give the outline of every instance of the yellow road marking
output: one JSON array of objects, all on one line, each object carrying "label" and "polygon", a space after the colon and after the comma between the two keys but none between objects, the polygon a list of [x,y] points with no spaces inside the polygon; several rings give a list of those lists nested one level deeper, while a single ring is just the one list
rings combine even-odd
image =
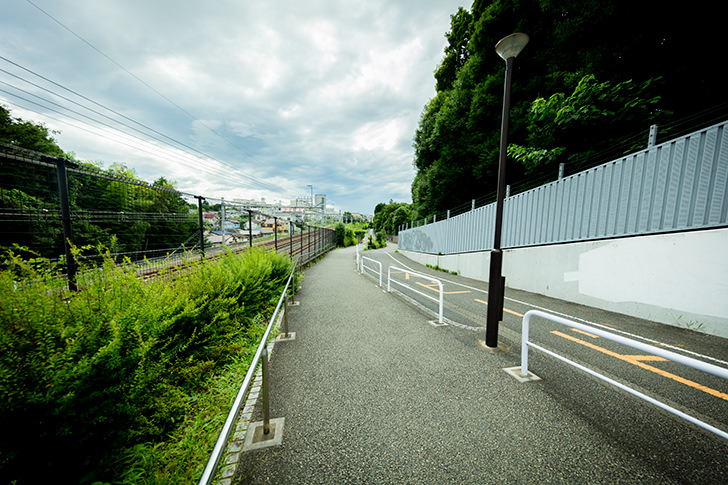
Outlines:
[{"label": "yellow road marking", "polygon": [[626,359],[638,361],[668,361],[668,359],[659,356],[649,355],[624,355],[623,357]]},{"label": "yellow road marking", "polygon": [[570,329],[575,332],[583,334],[588,336],[592,338],[599,338],[599,337],[595,335],[579,329],[574,328]]},{"label": "yellow road marking", "polygon": [[650,371],[667,378],[671,379],[688,386],[702,391],[728,401],[728,394],[721,392],[660,369],[642,362],[642,360],[658,360],[662,358],[655,356],[645,356],[623,355],[563,333],[558,331],[552,331],[552,333],[590,348]]},{"label": "yellow road marking", "polygon": [[[522,314],[506,308],[504,306],[503,311],[514,315],[519,317],[523,317],[524,315]],[[474,299],[474,301],[487,305],[488,303],[485,301],[478,299]]]},{"label": "yellow road marking", "polygon": [[[421,282],[416,282],[416,285],[417,284],[433,291],[434,292],[439,293],[439,285],[433,282],[429,284],[419,283]],[[463,291],[443,291],[443,294],[455,294],[470,293],[469,289]]]}]

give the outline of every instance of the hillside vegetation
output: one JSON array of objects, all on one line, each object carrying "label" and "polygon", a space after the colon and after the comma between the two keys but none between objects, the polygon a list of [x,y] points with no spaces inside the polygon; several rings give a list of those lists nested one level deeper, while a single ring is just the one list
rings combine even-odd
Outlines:
[{"label": "hillside vegetation", "polygon": [[650,124],[658,124],[660,140],[675,135],[684,120],[691,130],[698,123],[710,122],[726,110],[723,81],[716,66],[718,53],[724,44],[715,9],[703,1],[677,11],[665,2],[613,0],[474,0],[471,10],[461,8],[452,15],[444,57],[435,70],[436,94],[424,108],[414,138],[416,175],[412,183],[413,219],[417,220],[468,204],[496,191],[505,63],[494,51],[497,41],[514,32],[528,33],[530,41],[514,63],[509,146],[508,184],[524,189],[556,178],[559,163],[565,163],[567,174],[620,157],[637,148],[645,148]]},{"label": "hillside vegetation", "polygon": [[217,260],[194,264],[175,278],[143,282],[132,270],[117,266],[108,258],[101,269],[81,272],[79,293],[69,293],[55,266],[43,260],[25,260],[10,252],[4,258],[8,268],[0,273],[0,427],[4,436],[0,443],[0,475],[5,483],[91,483],[98,480],[119,483],[193,483],[200,475],[250,359],[293,265],[288,257],[251,249],[242,255],[229,254]]}]

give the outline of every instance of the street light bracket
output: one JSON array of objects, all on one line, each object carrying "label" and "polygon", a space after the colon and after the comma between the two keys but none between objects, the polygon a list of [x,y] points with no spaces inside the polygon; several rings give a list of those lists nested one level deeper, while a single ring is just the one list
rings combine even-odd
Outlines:
[{"label": "street light bracket", "polygon": [[507,61],[510,57],[516,57],[523,49],[529,41],[529,36],[524,33],[514,33],[502,38],[495,46],[496,53],[503,59]]}]

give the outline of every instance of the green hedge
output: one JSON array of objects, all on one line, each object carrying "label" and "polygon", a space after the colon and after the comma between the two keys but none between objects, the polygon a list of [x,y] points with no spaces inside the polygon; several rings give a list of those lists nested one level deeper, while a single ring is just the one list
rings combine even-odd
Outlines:
[{"label": "green hedge", "polygon": [[118,457],[137,445],[162,442],[195,408],[198,396],[209,388],[212,376],[234,360],[250,342],[249,334],[260,335],[259,329],[251,329],[252,320],[271,313],[293,264],[287,256],[251,250],[241,255],[227,255],[212,262],[192,264],[182,275],[157,281],[141,281],[133,270],[124,269],[107,260],[100,269],[82,273],[80,293],[69,294],[51,264],[27,261],[9,253],[6,270],[0,272],[0,392],[0,475],[4,482],[30,483],[49,482],[90,483],[97,480],[113,480],[120,473]]}]

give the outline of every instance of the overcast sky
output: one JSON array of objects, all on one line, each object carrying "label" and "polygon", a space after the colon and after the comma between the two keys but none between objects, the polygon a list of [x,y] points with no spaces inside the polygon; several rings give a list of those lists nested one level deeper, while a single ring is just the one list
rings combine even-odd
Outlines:
[{"label": "overcast sky", "polygon": [[372,214],[377,202],[410,201],[410,186],[414,176],[412,139],[424,105],[435,95],[433,73],[443,56],[451,16],[461,6],[470,9],[472,0],[208,0],[0,0],[0,103],[10,108],[13,116],[42,123],[61,134],[54,135],[63,150],[74,152],[80,160],[124,163],[149,182],[161,176],[175,182],[178,190],[211,197],[287,200],[316,193],[326,194],[328,203],[339,210]]}]

